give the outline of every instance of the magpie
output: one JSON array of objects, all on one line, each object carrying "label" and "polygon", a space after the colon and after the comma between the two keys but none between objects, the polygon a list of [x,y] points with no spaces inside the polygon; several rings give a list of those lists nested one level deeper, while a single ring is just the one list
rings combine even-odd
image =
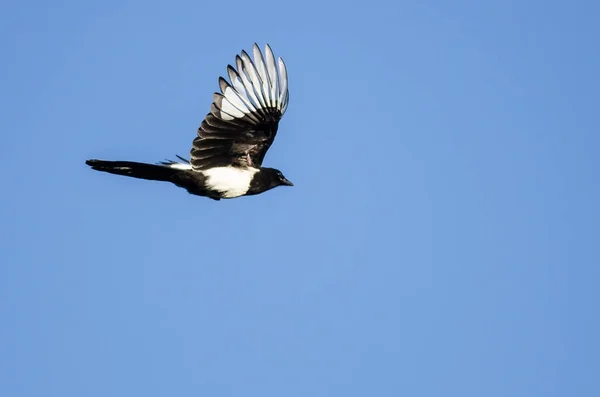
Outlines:
[{"label": "magpie", "polygon": [[201,123],[193,142],[189,160],[177,155],[178,161],[169,160],[153,164],[128,161],[110,161],[90,159],[85,162],[94,170],[148,180],[170,182],[194,195],[203,196],[215,200],[226,199],[259,194],[279,186],[294,186],[278,169],[261,166],[265,155],[275,139],[279,122],[287,108],[289,100],[287,69],[282,57],[275,58],[270,46],[266,44],[263,55],[256,42],[252,49],[254,61],[244,49],[235,59],[235,66],[227,65],[228,82],[223,76],[218,79],[220,91],[214,93],[210,111]]}]

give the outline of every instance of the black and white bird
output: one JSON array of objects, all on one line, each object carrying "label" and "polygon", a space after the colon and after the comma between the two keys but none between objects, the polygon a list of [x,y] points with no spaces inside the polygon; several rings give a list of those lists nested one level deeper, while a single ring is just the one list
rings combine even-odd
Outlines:
[{"label": "black and white bird", "polygon": [[127,161],[110,161],[91,159],[85,162],[95,170],[147,180],[171,182],[192,194],[218,200],[258,194],[279,186],[294,186],[278,169],[262,167],[264,156],[275,139],[279,122],[287,108],[289,98],[287,69],[281,57],[276,60],[269,44],[265,46],[264,57],[258,45],[254,44],[253,51],[254,62],[244,50],[235,59],[236,67],[228,65],[227,70],[230,83],[224,77],[219,78],[220,93],[214,93],[210,111],[200,125],[190,153],[191,160],[176,156],[181,162],[169,161],[152,164]]}]

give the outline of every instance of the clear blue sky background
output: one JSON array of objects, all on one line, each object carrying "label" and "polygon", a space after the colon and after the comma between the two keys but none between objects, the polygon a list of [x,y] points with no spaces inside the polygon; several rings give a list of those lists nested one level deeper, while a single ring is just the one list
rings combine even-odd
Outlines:
[{"label": "clear blue sky background", "polygon": [[[312,1],[13,1],[0,5],[0,109],[2,192],[0,210],[0,395],[5,397],[158,396],[450,396],[465,397],[600,396],[600,284],[599,137],[600,4],[592,1],[369,1],[360,3]],[[93,172],[83,163],[88,157],[153,162],[187,153],[227,64],[255,42],[268,43],[288,63],[291,103],[265,164],[280,168],[296,185],[254,197],[218,202],[192,196],[173,186]]]}]

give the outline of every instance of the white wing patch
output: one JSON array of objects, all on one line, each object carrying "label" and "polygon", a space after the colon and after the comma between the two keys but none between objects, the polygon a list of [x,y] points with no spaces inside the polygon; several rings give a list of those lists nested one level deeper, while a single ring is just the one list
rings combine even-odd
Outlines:
[{"label": "white wing patch", "polygon": [[285,113],[289,99],[287,70],[285,64],[281,58],[276,59],[269,45],[265,45],[265,55],[262,54],[258,46],[254,44],[253,49],[254,63],[246,52],[242,51],[241,55],[236,58],[237,71],[232,67],[227,69],[231,84],[222,79],[220,83],[222,98],[220,102],[220,117],[227,121],[251,115],[260,109],[273,108],[280,110],[281,114]]},{"label": "white wing patch", "polygon": [[171,163],[169,164],[165,164],[165,166],[176,169],[185,170],[191,170],[192,168],[191,164],[177,163]]},{"label": "white wing patch", "polygon": [[259,169],[255,168],[221,167],[215,167],[201,172],[206,176],[206,180],[205,184],[208,189],[220,192],[224,198],[235,198],[243,195],[249,190],[252,179]]}]

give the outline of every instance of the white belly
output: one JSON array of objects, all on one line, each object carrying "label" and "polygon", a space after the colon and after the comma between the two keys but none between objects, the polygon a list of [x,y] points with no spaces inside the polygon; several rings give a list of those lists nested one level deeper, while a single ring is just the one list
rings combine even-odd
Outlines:
[{"label": "white belly", "polygon": [[224,198],[234,198],[244,195],[249,189],[253,177],[259,170],[255,168],[244,169],[235,167],[218,167],[203,171],[206,178],[205,186],[209,189],[220,192]]}]

